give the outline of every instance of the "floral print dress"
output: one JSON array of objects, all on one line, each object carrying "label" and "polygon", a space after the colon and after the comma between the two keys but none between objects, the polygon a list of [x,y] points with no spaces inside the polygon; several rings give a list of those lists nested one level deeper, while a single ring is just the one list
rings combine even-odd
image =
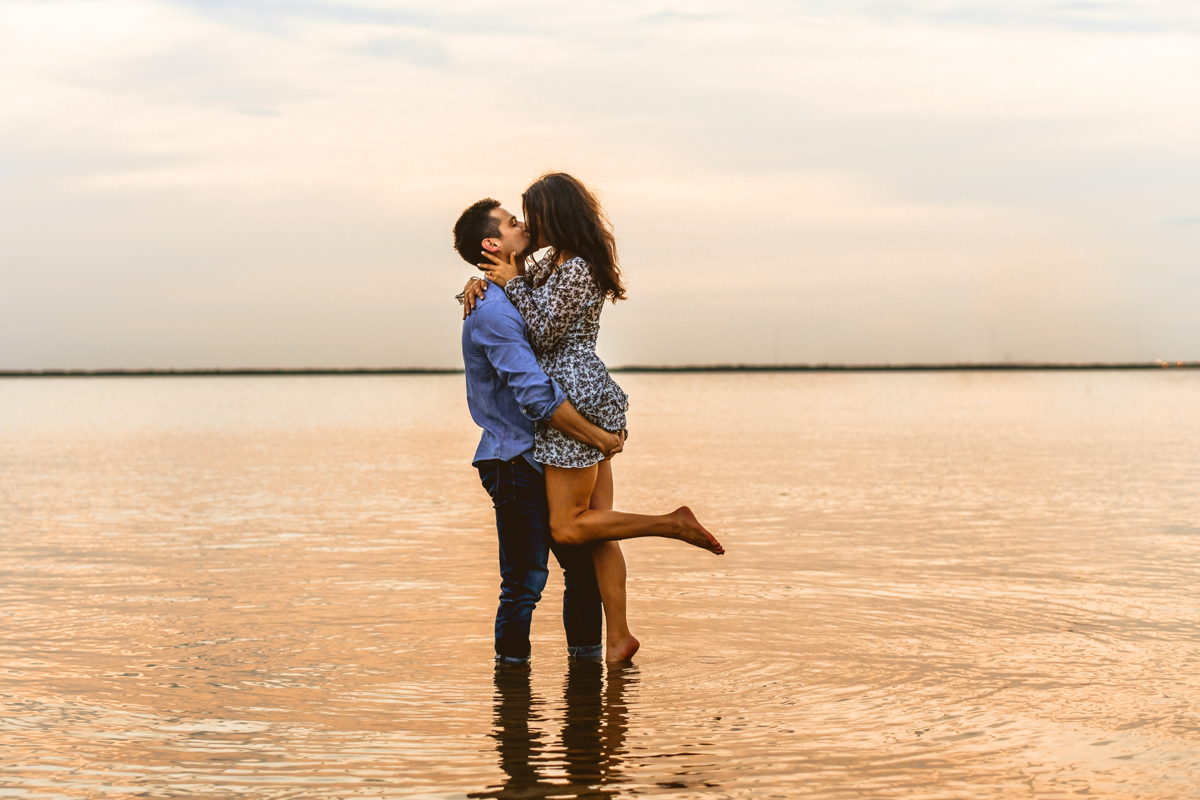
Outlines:
[{"label": "floral print dress", "polygon": [[[558,383],[577,410],[592,423],[611,432],[626,431],[627,395],[611,377],[595,351],[604,296],[592,267],[580,257],[571,258],[555,268],[548,255],[527,269],[525,276],[515,277],[506,284],[505,292],[525,320],[533,349],[543,370]],[[543,422],[537,422],[535,432],[534,458],[543,464],[571,468],[585,468],[604,459],[598,449],[574,440]]]}]

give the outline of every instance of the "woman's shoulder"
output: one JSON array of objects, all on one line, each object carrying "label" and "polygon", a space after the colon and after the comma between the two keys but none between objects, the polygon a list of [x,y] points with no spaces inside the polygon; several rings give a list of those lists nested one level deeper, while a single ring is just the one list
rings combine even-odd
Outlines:
[{"label": "woman's shoulder", "polygon": [[589,295],[599,292],[599,281],[594,269],[583,257],[574,256],[556,267],[555,274],[559,286],[570,286],[581,292]]},{"label": "woman's shoulder", "polygon": [[574,256],[561,263],[556,270],[565,275],[573,274],[577,277],[587,276],[595,280],[595,271],[589,262],[580,256]]}]

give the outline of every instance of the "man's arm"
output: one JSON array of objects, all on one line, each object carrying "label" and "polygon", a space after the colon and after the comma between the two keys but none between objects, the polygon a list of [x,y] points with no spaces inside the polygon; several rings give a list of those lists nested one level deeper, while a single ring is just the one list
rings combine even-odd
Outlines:
[{"label": "man's arm", "polygon": [[623,437],[606,431],[592,424],[571,405],[559,386],[548,377],[540,367],[519,321],[513,316],[486,307],[478,311],[482,314],[470,336],[484,351],[488,359],[502,379],[513,391],[523,413],[532,420],[546,422],[571,438],[601,450],[606,458],[619,452],[623,446]]},{"label": "man's arm", "polygon": [[569,400],[564,400],[548,421],[548,424],[571,438],[599,449],[607,460],[623,450],[624,435],[611,433],[594,425],[579,413]]}]

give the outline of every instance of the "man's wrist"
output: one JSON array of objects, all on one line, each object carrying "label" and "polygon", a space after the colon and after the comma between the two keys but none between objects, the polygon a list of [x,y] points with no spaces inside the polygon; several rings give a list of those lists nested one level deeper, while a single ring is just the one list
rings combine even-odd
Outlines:
[{"label": "man's wrist", "polygon": [[607,443],[606,432],[602,429],[595,427],[589,427],[589,435],[586,444],[603,451]]}]

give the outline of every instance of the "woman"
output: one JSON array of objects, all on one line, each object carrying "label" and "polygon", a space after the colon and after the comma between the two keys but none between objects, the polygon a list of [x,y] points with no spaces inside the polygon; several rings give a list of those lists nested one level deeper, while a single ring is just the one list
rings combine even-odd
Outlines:
[{"label": "woman", "polygon": [[[491,265],[482,265],[489,279],[503,289],[527,323],[531,344],[544,371],[558,383],[577,410],[598,426],[613,432],[625,432],[627,396],[613,380],[595,350],[604,298],[614,301],[625,298],[612,232],[598,201],[582,183],[565,173],[548,173],[531,185],[521,197],[530,240],[527,251],[504,261],[485,251]],[[640,645],[628,628],[625,605],[626,567],[618,540],[646,536],[676,538],[720,555],[725,551],[685,505],[666,515],[644,515],[613,511],[613,468],[600,451],[574,440],[540,422],[535,431],[534,457],[544,465],[552,537],[562,544],[593,544],[593,558],[606,618],[606,661],[630,659]],[[525,269],[528,257],[547,246],[551,250],[540,260]]]}]

